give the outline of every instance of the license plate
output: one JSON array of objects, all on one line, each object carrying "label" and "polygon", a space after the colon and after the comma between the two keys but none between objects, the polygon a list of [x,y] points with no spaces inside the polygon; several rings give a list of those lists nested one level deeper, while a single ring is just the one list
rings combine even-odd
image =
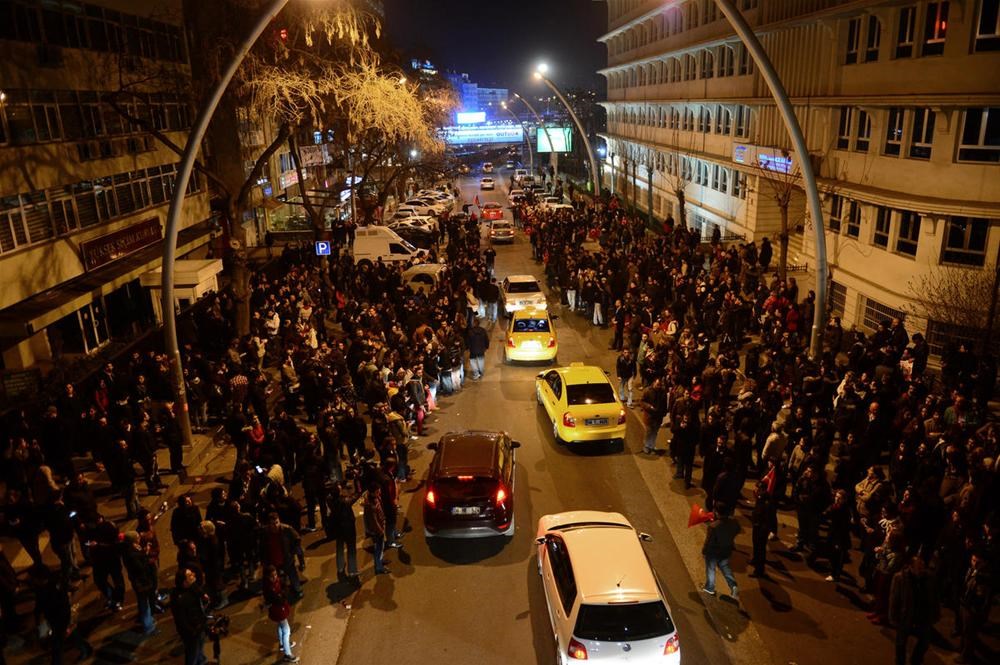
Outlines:
[{"label": "license plate", "polygon": [[450,512],[454,515],[477,515],[481,512],[479,507],[453,507]]},{"label": "license plate", "polygon": [[541,343],[533,340],[529,340],[521,343],[521,347],[528,350],[541,350]]},{"label": "license plate", "polygon": [[592,418],[590,419],[585,419],[585,424],[588,426],[608,425],[608,418]]}]

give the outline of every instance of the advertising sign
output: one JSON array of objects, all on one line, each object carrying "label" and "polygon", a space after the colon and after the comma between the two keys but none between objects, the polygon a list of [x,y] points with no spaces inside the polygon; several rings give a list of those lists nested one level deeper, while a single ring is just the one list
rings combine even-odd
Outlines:
[{"label": "advertising sign", "polygon": [[762,149],[758,147],[738,143],[734,148],[733,161],[740,164],[751,164],[756,163],[761,169],[786,174],[793,172],[794,161],[791,155],[775,149]]},{"label": "advertising sign", "polygon": [[572,152],[572,128],[566,127],[547,127],[549,128],[538,127],[536,139],[537,153],[560,152]]},{"label": "advertising sign", "polygon": [[458,112],[456,115],[456,124],[461,125],[484,123],[486,119],[486,115],[485,112]]},{"label": "advertising sign", "polygon": [[162,234],[159,218],[151,218],[112,233],[90,240],[81,243],[81,257],[85,270],[90,271],[115,261],[161,240]]},{"label": "advertising sign", "polygon": [[498,125],[494,126],[467,126],[447,127],[440,130],[439,135],[450,145],[487,144],[501,144],[520,143],[523,139],[523,129],[518,125]]}]

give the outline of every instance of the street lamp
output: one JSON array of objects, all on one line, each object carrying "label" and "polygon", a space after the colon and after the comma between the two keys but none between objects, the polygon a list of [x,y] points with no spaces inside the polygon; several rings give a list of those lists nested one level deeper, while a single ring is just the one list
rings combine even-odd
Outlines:
[{"label": "street lamp", "polygon": [[411,159],[415,159],[418,157],[419,153],[416,149],[412,149],[409,151],[409,155]]},{"label": "street lamp", "polygon": [[[178,422],[185,445],[192,445],[192,434],[180,351],[177,336],[174,294],[175,263],[180,220],[185,195],[198,151],[213,115],[227,87],[244,58],[261,34],[284,7],[289,0],[272,0],[249,32],[237,47],[226,68],[222,73],[200,111],[188,135],[184,151],[175,179],[175,185],[167,216],[162,260],[161,305],[163,314],[165,347],[170,363],[177,410]],[[237,224],[242,220],[232,220]]]},{"label": "street lamp", "polygon": [[526,129],[523,122],[514,114],[505,101],[501,101],[500,104],[503,109],[521,126],[524,138],[527,145],[531,173],[534,174],[534,158],[531,147],[531,143]]},{"label": "street lamp", "polygon": [[822,336],[825,328],[828,270],[823,212],[816,180],[805,139],[784,85],[759,40],[732,0],[716,0],[718,5],[747,49],[751,54],[771,92],[799,158],[804,185],[814,229],[816,250],[816,297],[810,343],[809,356],[816,360],[822,352]]},{"label": "street lamp", "polygon": [[599,195],[599,190],[600,184],[597,180],[597,165],[593,149],[588,138],[585,130],[576,114],[562,93],[557,87],[546,75],[549,69],[548,65],[544,62],[538,64],[534,73],[534,78],[545,83],[555,94],[566,109],[570,115],[580,133],[586,148],[591,168],[590,177],[588,181],[588,186]]}]

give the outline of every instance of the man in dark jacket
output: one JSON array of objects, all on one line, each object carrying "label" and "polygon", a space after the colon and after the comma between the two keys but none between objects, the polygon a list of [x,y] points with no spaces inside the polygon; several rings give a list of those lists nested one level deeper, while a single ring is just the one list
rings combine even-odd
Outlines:
[{"label": "man in dark jacket", "polygon": [[753,550],[750,564],[754,567],[749,577],[761,577],[765,575],[766,557],[766,547],[769,534],[776,531],[777,524],[775,499],[769,491],[766,483],[758,482],[755,492],[755,504],[751,515],[752,531],[752,542]]},{"label": "man in dark jacket", "polygon": [[964,581],[960,597],[960,611],[962,619],[960,650],[960,657],[954,662],[961,663],[977,663],[977,652],[978,634],[986,622],[992,603],[992,581],[990,580],[987,561],[982,552],[975,551],[970,558],[970,565]]},{"label": "man in dark jacket", "polygon": [[293,527],[281,522],[276,512],[271,512],[268,517],[268,522],[261,532],[260,546],[261,550],[261,562],[265,565],[272,565],[287,577],[292,590],[293,597],[297,599],[302,597],[301,584],[295,564],[296,556],[300,562],[300,568],[304,571],[304,558],[301,547],[300,537]]},{"label": "man in dark jacket", "polygon": [[124,498],[127,519],[133,519],[140,506],[137,495],[135,472],[128,444],[125,439],[119,439],[111,449],[105,461],[106,468],[112,488]]},{"label": "man in dark jacket", "polygon": [[359,496],[352,493],[349,485],[337,483],[328,498],[329,512],[326,524],[327,538],[336,542],[336,562],[338,574],[338,580],[347,580],[356,585],[360,582],[358,574],[356,542],[357,538],[356,519],[353,510],[354,503],[358,500]]},{"label": "man in dark jacket", "polygon": [[720,570],[730,589],[731,595],[734,601],[739,602],[739,593],[738,586],[729,564],[729,559],[733,550],[735,539],[740,531],[740,527],[729,507],[719,506],[716,512],[717,518],[708,528],[706,539],[702,552],[704,557],[706,569],[706,581],[701,590],[710,595],[715,595],[715,572],[716,566]]},{"label": "man in dark jacket", "polygon": [[616,373],[619,383],[619,399],[625,402],[628,408],[633,407],[633,380],[636,374],[636,362],[630,349],[625,348],[616,360]]},{"label": "man in dark jacket", "polygon": [[644,440],[643,452],[652,454],[656,451],[656,437],[667,411],[667,394],[658,376],[644,392],[641,405],[646,413],[646,434]]},{"label": "man in dark jacket", "polygon": [[138,615],[137,620],[141,625],[145,635],[154,635],[156,625],[153,616],[153,610],[156,600],[155,596],[158,584],[156,567],[151,559],[143,550],[138,533],[134,531],[129,531],[124,534],[124,547],[122,557],[124,566],[136,597]]},{"label": "man in dark jacket", "polygon": [[204,665],[208,662],[204,654],[204,645],[207,634],[207,617],[204,594],[197,583],[197,573],[190,568],[180,567],[176,576],[176,586],[172,592],[170,605],[177,631],[184,645],[184,665]]},{"label": "man in dark jacket", "polygon": [[194,504],[190,495],[186,494],[179,497],[177,506],[172,514],[170,527],[174,545],[178,547],[182,541],[194,541],[198,540],[200,526],[202,519],[201,510]]},{"label": "man in dark jacket", "polygon": [[676,451],[678,463],[674,478],[678,479],[683,478],[687,490],[693,486],[692,475],[697,445],[700,435],[700,423],[697,413],[686,413],[680,416],[681,420],[671,442],[671,449]]},{"label": "man in dark jacket", "polygon": [[53,665],[61,665],[65,645],[68,641],[80,651],[79,661],[86,660],[93,652],[93,648],[80,634],[73,620],[69,586],[67,582],[43,565],[37,565],[31,568],[31,578],[36,587],[36,608],[46,620],[52,632],[50,648],[52,656],[51,661]]},{"label": "man in dark jacket", "polygon": [[928,648],[930,635],[938,618],[939,611],[934,582],[926,569],[926,564],[920,555],[912,557],[906,566],[894,575],[890,586],[889,615],[890,620],[897,628],[895,658],[896,665],[907,665],[908,640],[911,635],[916,637],[916,644],[911,652],[909,662],[913,665],[920,665]]},{"label": "man in dark jacket", "polygon": [[488,332],[481,326],[480,318],[476,318],[468,333],[467,346],[469,352],[472,375],[473,380],[478,380],[484,375],[484,355],[490,344]]}]

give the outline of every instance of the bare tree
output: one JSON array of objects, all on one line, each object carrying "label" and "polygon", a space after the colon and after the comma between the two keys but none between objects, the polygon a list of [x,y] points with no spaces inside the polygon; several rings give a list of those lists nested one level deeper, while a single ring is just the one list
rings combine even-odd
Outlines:
[{"label": "bare tree", "polygon": [[922,318],[966,329],[972,333],[984,333],[989,326],[987,305],[994,300],[994,271],[984,270],[963,269],[952,267],[935,266],[930,270],[909,280],[908,291],[915,304],[910,307],[911,313]]}]

